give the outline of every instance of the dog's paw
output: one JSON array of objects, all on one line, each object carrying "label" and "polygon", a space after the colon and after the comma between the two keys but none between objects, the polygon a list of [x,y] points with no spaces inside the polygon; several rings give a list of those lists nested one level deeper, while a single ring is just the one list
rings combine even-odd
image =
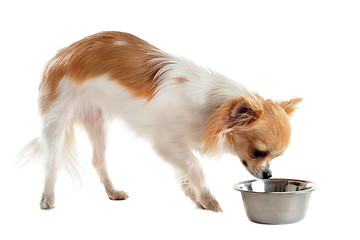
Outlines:
[{"label": "dog's paw", "polygon": [[199,200],[199,203],[203,209],[210,210],[216,212],[223,212],[220,206],[220,205],[214,197],[209,193],[203,193]]},{"label": "dog's paw", "polygon": [[54,196],[48,196],[43,194],[42,199],[41,197],[40,208],[44,210],[49,210],[54,208],[55,207],[55,203]]},{"label": "dog's paw", "polygon": [[114,191],[107,192],[109,199],[114,200],[124,200],[128,198],[128,193],[127,193],[123,191],[118,191],[114,190]]}]

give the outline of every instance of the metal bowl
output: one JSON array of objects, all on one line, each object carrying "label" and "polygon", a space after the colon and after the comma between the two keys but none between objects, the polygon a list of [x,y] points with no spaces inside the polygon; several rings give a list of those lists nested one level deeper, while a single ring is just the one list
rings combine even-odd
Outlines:
[{"label": "metal bowl", "polygon": [[252,180],[238,183],[234,185],[234,189],[240,191],[242,194],[245,210],[249,219],[254,222],[268,224],[284,224],[297,222],[303,219],[305,216],[309,201],[311,192],[315,190],[315,184],[311,182],[307,181],[288,179],[270,179],[266,180]]}]

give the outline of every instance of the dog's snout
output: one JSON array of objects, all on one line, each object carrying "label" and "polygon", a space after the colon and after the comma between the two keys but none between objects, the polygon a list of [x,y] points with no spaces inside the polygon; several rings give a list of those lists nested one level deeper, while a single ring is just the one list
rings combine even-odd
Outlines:
[{"label": "dog's snout", "polygon": [[264,179],[268,179],[272,177],[272,173],[270,171],[266,170],[267,171],[263,171],[262,174],[262,178]]}]

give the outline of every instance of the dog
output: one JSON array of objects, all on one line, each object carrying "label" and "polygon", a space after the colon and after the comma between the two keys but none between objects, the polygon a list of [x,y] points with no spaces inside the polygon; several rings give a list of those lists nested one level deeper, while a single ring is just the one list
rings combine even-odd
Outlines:
[{"label": "dog", "polygon": [[101,32],[85,38],[61,50],[47,64],[39,88],[39,110],[42,121],[42,131],[40,137],[34,139],[22,150],[22,156],[43,155],[46,172],[45,182],[40,204],[41,209],[51,209],[55,207],[54,190],[58,169],[64,166],[71,169],[75,164],[72,152],[74,136],[73,128],[75,124],[81,124],[87,132],[93,148],[93,163],[109,198],[113,200],[123,200],[128,198],[128,193],[115,189],[108,175],[104,158],[106,146],[107,122],[118,117],[140,136],[147,138],[157,153],[177,171],[182,188],[187,196],[200,208],[218,212],[222,211],[220,205],[207,187],[201,167],[192,151],[197,151],[204,155],[210,156],[225,152],[231,153],[238,157],[246,169],[256,178],[265,179],[271,178],[270,161],[283,153],[289,144],[291,132],[289,119],[302,99],[296,98],[286,101],[275,101],[263,98],[256,93],[248,91],[245,87],[212,70],[197,65],[186,59],[168,54],[134,35],[122,32]]}]

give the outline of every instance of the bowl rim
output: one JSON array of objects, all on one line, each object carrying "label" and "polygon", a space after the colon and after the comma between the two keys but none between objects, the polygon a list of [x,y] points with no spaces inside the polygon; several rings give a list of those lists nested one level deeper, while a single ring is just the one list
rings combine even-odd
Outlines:
[{"label": "bowl rim", "polygon": [[[294,179],[282,178],[272,178],[268,179],[255,179],[244,181],[234,184],[233,188],[238,191],[242,192],[243,193],[247,193],[266,194],[280,194],[278,195],[287,194],[302,194],[311,192],[315,190],[316,190],[317,186],[314,182],[305,180]],[[239,185],[252,182],[260,182],[269,181],[292,181],[297,182],[310,183],[311,185],[312,186],[308,189],[300,190],[300,191],[280,192],[265,192],[253,191],[241,189],[240,190]]]}]

